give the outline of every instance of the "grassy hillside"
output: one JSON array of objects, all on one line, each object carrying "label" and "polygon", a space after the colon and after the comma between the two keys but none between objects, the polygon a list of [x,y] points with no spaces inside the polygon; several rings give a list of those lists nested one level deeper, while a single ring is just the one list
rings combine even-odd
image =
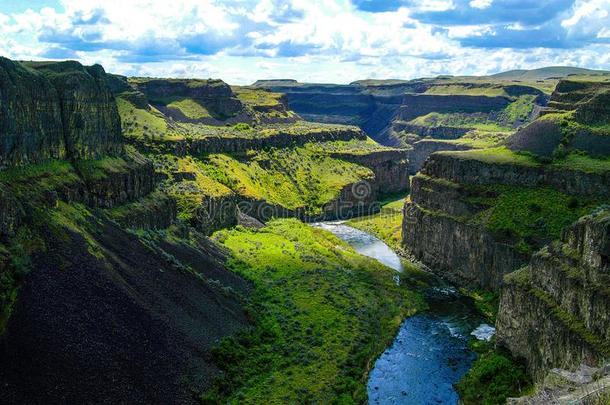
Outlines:
[{"label": "grassy hillside", "polygon": [[610,72],[599,70],[594,70],[576,67],[562,66],[556,66],[554,67],[548,67],[530,70],[513,70],[499,73],[489,76],[492,78],[506,80],[515,80],[528,81],[543,80],[555,78],[563,78],[572,75],[601,75],[610,74]]},{"label": "grassy hillside", "polygon": [[392,339],[403,318],[422,308],[422,300],[418,295],[394,283],[392,270],[375,261],[356,254],[349,246],[328,232],[305,225],[295,220],[277,220],[258,231],[241,228],[215,233],[214,239],[230,250],[235,255],[228,265],[236,272],[252,282],[255,289],[249,311],[256,321],[256,327],[250,332],[224,341],[215,352],[215,359],[225,372],[214,388],[203,396],[204,403],[222,402],[239,404],[331,403],[363,403],[366,399],[366,372],[371,363]]},{"label": "grassy hillside", "polygon": [[373,177],[372,171],[361,166],[331,157],[327,154],[317,152],[320,144],[306,144],[305,146],[288,149],[274,149],[252,152],[244,156],[235,156],[224,154],[212,154],[205,157],[202,168],[210,177],[232,189],[240,195],[263,200],[291,209],[307,206],[316,215],[323,205],[336,198],[343,187],[360,180]]},{"label": "grassy hillside", "polygon": [[401,196],[400,198],[395,199],[384,202],[379,213],[371,216],[355,218],[348,221],[348,225],[360,229],[373,235],[382,240],[395,250],[401,251],[402,247],[402,223],[403,217],[402,210],[404,206],[406,198]]}]

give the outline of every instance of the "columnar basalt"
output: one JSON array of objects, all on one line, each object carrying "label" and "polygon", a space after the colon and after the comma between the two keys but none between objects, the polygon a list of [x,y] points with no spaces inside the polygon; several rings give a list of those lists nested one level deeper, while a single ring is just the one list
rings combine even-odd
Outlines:
[{"label": "columnar basalt", "polygon": [[525,359],[532,375],[539,381],[553,368],[574,369],[583,364],[598,366],[610,357],[610,291],[607,286],[610,281],[610,211],[606,210],[580,220],[574,225],[564,231],[560,240],[544,248],[534,255],[529,265],[506,277],[506,285],[502,293],[497,323],[499,343],[509,348],[514,355]]}]

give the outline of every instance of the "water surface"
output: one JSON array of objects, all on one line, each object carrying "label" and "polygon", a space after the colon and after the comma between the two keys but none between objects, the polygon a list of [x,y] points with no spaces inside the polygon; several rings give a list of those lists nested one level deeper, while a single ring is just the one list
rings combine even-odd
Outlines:
[{"label": "water surface", "polygon": [[[452,386],[467,372],[475,358],[475,354],[469,349],[468,342],[473,338],[488,339],[494,334],[494,328],[485,323],[469,298],[463,296],[453,287],[439,280],[435,285],[424,292],[429,309],[404,321],[392,345],[377,360],[370,374],[367,388],[370,404],[388,405],[393,404],[415,405],[438,404],[458,404],[459,397]],[[359,253],[373,258],[398,271],[403,271],[400,257],[382,241],[366,232],[355,229],[340,222],[324,222],[315,225],[331,232],[354,247]]]}]

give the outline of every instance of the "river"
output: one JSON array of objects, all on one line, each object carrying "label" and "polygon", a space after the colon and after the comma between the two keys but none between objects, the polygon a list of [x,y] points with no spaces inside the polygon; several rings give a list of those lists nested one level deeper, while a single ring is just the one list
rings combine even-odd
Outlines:
[{"label": "river", "polygon": [[[493,328],[486,324],[483,318],[476,310],[471,299],[462,295],[452,286],[439,280],[424,292],[429,309],[404,321],[392,345],[379,357],[370,373],[367,387],[370,405],[411,404],[423,405],[430,404],[458,404],[459,397],[453,386],[467,372],[476,356],[468,347],[468,342],[473,339],[489,339],[494,332]],[[399,272],[403,270],[400,257],[381,240],[363,231],[355,229],[340,222],[324,222],[315,225],[331,232],[351,245],[357,252],[375,259]]]}]

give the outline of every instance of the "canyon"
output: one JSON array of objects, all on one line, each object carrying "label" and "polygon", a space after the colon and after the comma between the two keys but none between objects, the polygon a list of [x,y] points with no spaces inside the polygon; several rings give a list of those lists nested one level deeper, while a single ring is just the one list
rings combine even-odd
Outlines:
[{"label": "canyon", "polygon": [[331,234],[300,223],[379,215],[384,199],[408,194],[398,229],[401,252],[427,270],[472,294],[488,293],[498,298],[494,350],[505,350],[522,363],[535,383],[541,383],[553,369],[603,368],[608,358],[608,266],[610,254],[610,130],[610,75],[543,75],[532,81],[510,77],[442,77],[404,81],[362,81],[347,85],[305,84],[290,80],[259,81],[250,86],[230,86],[221,80],[138,78],[109,74],[100,65],[84,66],[77,62],[21,62],[0,58],[0,361],[0,383],[8,403],[78,402],[213,403],[226,401],[279,403],[344,399],[347,404],[366,401],[366,373],[398,331],[401,321],[426,307],[419,291],[408,278],[399,286],[389,268],[363,257]]}]

